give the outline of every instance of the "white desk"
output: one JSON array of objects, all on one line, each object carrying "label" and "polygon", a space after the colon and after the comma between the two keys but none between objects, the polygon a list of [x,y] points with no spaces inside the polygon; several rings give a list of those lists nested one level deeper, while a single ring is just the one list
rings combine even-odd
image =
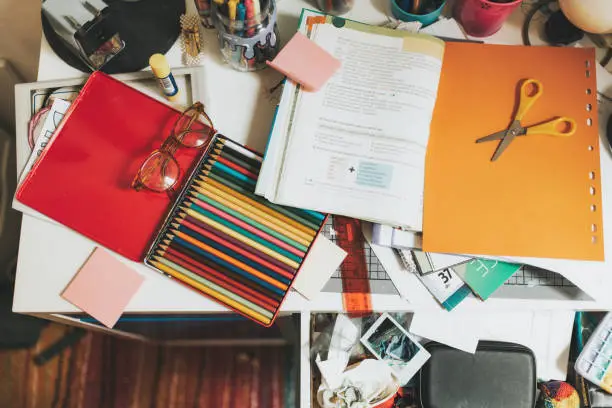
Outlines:
[{"label": "white desk", "polygon": [[[60,294],[97,244],[66,228],[27,215],[23,217],[13,308],[15,312],[40,315],[58,313],[79,312],[77,308],[61,298]],[[260,151],[264,150],[275,104],[265,96],[265,92],[280,81],[281,76],[271,69],[255,73],[238,73],[222,63],[214,31],[206,31],[206,55],[202,63],[205,88],[201,90],[208,111],[216,126],[223,133]],[[227,310],[215,302],[166,278],[142,265],[131,262],[132,266],[146,278],[142,287],[127,307],[127,312],[171,313],[220,312]],[[38,80],[45,80],[81,77],[85,75],[67,65],[56,56],[43,37],[38,75]],[[323,293],[311,303],[298,294],[291,292],[282,308],[282,312],[296,312],[310,310],[342,310],[340,293]],[[306,0],[277,0],[279,11],[278,21],[283,44],[294,34],[302,7],[312,7]],[[417,299],[411,304],[395,295],[373,295],[374,308],[380,310],[413,310],[425,307],[438,307],[422,287]],[[344,17],[373,24],[381,24],[387,20],[386,11],[388,0],[362,0]],[[554,301],[494,299],[484,304],[475,300],[468,302],[468,306],[478,308],[545,308],[568,307]],[[508,43],[520,43],[520,27],[524,16],[520,7],[500,32],[486,41]],[[23,166],[29,154],[25,135],[18,135],[18,167]],[[176,43],[167,55],[172,67],[180,66],[180,47]],[[591,309],[596,308],[592,302],[577,302],[571,307]],[[193,1],[187,0],[188,10],[194,10]],[[536,43],[538,35],[534,32],[531,40]]]}]

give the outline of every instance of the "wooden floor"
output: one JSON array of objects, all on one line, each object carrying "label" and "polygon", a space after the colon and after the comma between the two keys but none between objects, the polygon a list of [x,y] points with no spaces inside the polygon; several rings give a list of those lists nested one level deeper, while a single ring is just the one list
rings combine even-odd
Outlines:
[{"label": "wooden floor", "polygon": [[90,332],[74,346],[66,350],[43,366],[33,364],[33,356],[63,336],[67,330],[64,326],[53,324],[45,328],[36,347],[28,350],[0,351],[0,408],[96,408],[109,407],[132,408],[193,408],[197,407],[226,408],[287,408],[295,406],[295,366],[290,348],[285,346],[265,347],[174,347],[151,345]]}]

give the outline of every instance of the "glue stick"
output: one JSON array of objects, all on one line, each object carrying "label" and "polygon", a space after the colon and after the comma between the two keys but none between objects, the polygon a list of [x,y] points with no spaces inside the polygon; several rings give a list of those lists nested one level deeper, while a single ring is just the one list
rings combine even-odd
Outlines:
[{"label": "glue stick", "polygon": [[149,62],[152,71],[158,80],[158,82],[166,98],[171,101],[177,101],[179,90],[172,74],[168,63],[164,55],[157,53],[159,54],[154,54],[150,57]]}]

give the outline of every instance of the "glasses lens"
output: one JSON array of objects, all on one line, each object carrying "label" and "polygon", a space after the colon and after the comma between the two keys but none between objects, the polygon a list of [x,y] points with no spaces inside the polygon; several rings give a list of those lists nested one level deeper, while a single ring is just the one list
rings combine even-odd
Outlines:
[{"label": "glasses lens", "polygon": [[177,121],[174,128],[174,134],[181,144],[188,147],[198,147],[206,143],[214,132],[212,123],[209,117],[205,114],[201,105],[194,105],[182,114],[182,115]]},{"label": "glasses lens", "polygon": [[153,191],[162,192],[167,190],[175,185],[178,179],[180,172],[179,166],[172,156],[163,152],[156,152],[149,157],[143,164],[139,173],[139,179],[142,184]]}]

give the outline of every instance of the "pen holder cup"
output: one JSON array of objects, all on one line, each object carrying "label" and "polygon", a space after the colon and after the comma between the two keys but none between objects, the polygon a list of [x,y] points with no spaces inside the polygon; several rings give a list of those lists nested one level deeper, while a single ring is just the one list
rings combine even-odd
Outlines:
[{"label": "pen holder cup", "polygon": [[516,0],[508,2],[502,3],[485,0],[457,0],[454,6],[453,13],[454,18],[461,24],[468,35],[476,37],[486,37],[494,34],[501,29],[502,25],[513,11],[521,4],[521,0]]},{"label": "pen holder cup", "polygon": [[233,68],[240,71],[255,71],[266,67],[266,61],[270,61],[276,57],[280,47],[280,40],[277,23],[277,13],[275,0],[252,0],[260,2],[260,13],[249,17],[250,12],[246,14],[246,18],[242,21],[238,19],[230,20],[227,9],[228,3],[220,5],[213,1],[213,16],[216,29],[217,27],[219,45],[224,61]]},{"label": "pen holder cup", "polygon": [[[437,21],[446,4],[446,0],[434,2],[436,8],[432,10],[425,10],[424,14],[418,14],[409,12],[405,10],[412,4],[412,1],[400,0],[390,0],[391,6],[391,11],[394,17],[399,20],[407,22],[416,21],[420,22],[424,27]],[[406,6],[402,7],[402,3],[406,3]]]}]

